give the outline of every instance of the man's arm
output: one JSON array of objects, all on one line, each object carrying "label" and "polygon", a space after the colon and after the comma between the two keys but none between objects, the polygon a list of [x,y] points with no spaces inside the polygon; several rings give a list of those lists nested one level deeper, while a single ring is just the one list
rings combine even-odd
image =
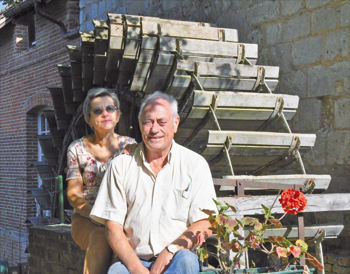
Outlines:
[{"label": "man's arm", "polygon": [[[204,219],[198,221],[194,223],[179,237],[171,243],[178,247],[178,250],[185,249],[191,249],[196,246],[197,241],[197,237],[200,233],[204,233],[208,235],[208,237],[211,236],[212,232],[209,228],[210,226],[208,219]],[[158,274],[163,273],[170,263],[174,256],[166,248],[161,251],[151,269],[150,274]]]},{"label": "man's arm", "polygon": [[140,260],[130,245],[124,233],[122,225],[114,221],[106,220],[106,232],[107,240],[114,252],[121,260],[129,270],[130,274],[150,274],[149,270],[143,266]]}]

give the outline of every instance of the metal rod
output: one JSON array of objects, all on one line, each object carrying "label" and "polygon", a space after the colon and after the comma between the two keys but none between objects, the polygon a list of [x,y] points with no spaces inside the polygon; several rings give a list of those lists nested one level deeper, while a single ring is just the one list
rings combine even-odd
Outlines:
[{"label": "metal rod", "polygon": [[[303,213],[299,213],[297,214],[298,220],[298,236],[300,240],[305,241],[305,237],[304,224],[304,217]],[[300,264],[303,266],[305,266],[306,262],[305,258],[305,254],[300,260]]]},{"label": "metal rod", "polygon": [[60,224],[64,224],[64,207],[63,190],[63,179],[62,175],[60,175],[56,177],[58,179],[59,185],[59,214]]}]

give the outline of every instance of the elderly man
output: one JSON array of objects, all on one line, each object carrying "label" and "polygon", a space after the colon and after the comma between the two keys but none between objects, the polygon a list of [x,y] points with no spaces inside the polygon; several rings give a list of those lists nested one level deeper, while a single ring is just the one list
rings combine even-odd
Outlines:
[{"label": "elderly man", "polygon": [[122,155],[114,159],[106,172],[100,188],[98,196],[90,216],[95,221],[105,224],[108,241],[119,260],[111,266],[108,273],[122,274],[127,273],[177,273],[190,274],[199,272],[199,264],[197,256],[191,251],[196,245],[198,235],[204,233],[210,234],[208,218],[199,208],[217,210],[212,198],[216,197],[208,164],[203,157],[175,143],[173,139],[178,127],[180,119],[177,112],[177,102],[172,96],[159,92],[155,92],[147,97],[140,109],[139,120],[143,141],[131,155]]}]

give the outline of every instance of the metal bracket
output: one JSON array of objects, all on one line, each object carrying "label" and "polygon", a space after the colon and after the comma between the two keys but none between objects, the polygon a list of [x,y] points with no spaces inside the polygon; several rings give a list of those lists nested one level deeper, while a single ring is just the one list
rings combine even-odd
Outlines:
[{"label": "metal bracket", "polygon": [[230,158],[229,151],[231,147],[232,138],[231,136],[227,136],[224,145],[224,147],[220,153],[215,157],[209,161],[208,162],[209,166],[217,164],[222,158],[226,158],[226,160],[228,163],[230,169],[230,173],[232,173],[228,175],[234,175],[234,173],[232,163]]},{"label": "metal bracket", "polygon": [[[315,256],[318,261],[323,265],[324,265],[323,252],[322,243],[326,236],[325,230],[323,229],[319,229],[316,235],[313,239],[308,241],[309,246],[315,246]],[[318,270],[318,273],[323,274],[325,274],[325,270],[324,269],[322,270]]]},{"label": "metal bracket", "polygon": [[245,45],[243,44],[239,44],[237,48],[237,64],[243,64],[252,65],[246,57],[245,54]]},{"label": "metal bracket", "polygon": [[252,90],[255,92],[260,92],[260,90],[270,93],[272,93],[270,89],[266,83],[265,80],[265,68],[263,67],[258,67],[258,74],[256,82]]},{"label": "metal bracket", "polygon": [[199,133],[207,124],[210,118],[211,119],[214,121],[214,122],[218,130],[222,131],[221,130],[218,120],[215,114],[215,113],[217,106],[217,102],[216,100],[217,96],[215,93],[212,98],[212,102],[210,106],[209,104],[209,109],[207,113],[200,123],[194,130],[191,134],[185,141],[182,145],[186,147],[192,143],[192,142]]},{"label": "metal bracket", "polygon": [[264,131],[273,121],[282,119],[281,123],[284,130],[290,133],[292,133],[287,121],[283,113],[284,103],[284,101],[282,97],[278,97],[276,100],[275,108],[271,115],[270,116],[257,130],[258,131]]},{"label": "metal bracket", "polygon": [[303,192],[307,194],[312,194],[313,190],[314,192],[315,184],[314,179],[309,179],[305,182],[304,187],[305,187]]},{"label": "metal bracket", "polygon": [[[292,156],[293,157],[297,159],[298,167],[305,172],[302,174],[306,174],[305,171],[302,160],[301,159],[299,151],[300,145],[300,141],[298,136],[293,136],[291,144],[287,151],[284,154],[263,166],[253,171],[250,175],[262,175],[269,171],[277,170],[278,169],[288,164],[288,160],[289,162]],[[300,160],[298,157],[299,154]]]}]

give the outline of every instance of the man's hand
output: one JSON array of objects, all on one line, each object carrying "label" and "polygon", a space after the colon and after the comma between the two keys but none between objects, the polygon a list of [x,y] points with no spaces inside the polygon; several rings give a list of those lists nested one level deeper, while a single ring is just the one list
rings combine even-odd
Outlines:
[{"label": "man's hand", "polygon": [[159,254],[155,262],[154,263],[151,268],[150,274],[159,274],[164,273],[165,269],[166,270],[174,256],[174,254],[170,253],[167,249],[163,249]]}]

